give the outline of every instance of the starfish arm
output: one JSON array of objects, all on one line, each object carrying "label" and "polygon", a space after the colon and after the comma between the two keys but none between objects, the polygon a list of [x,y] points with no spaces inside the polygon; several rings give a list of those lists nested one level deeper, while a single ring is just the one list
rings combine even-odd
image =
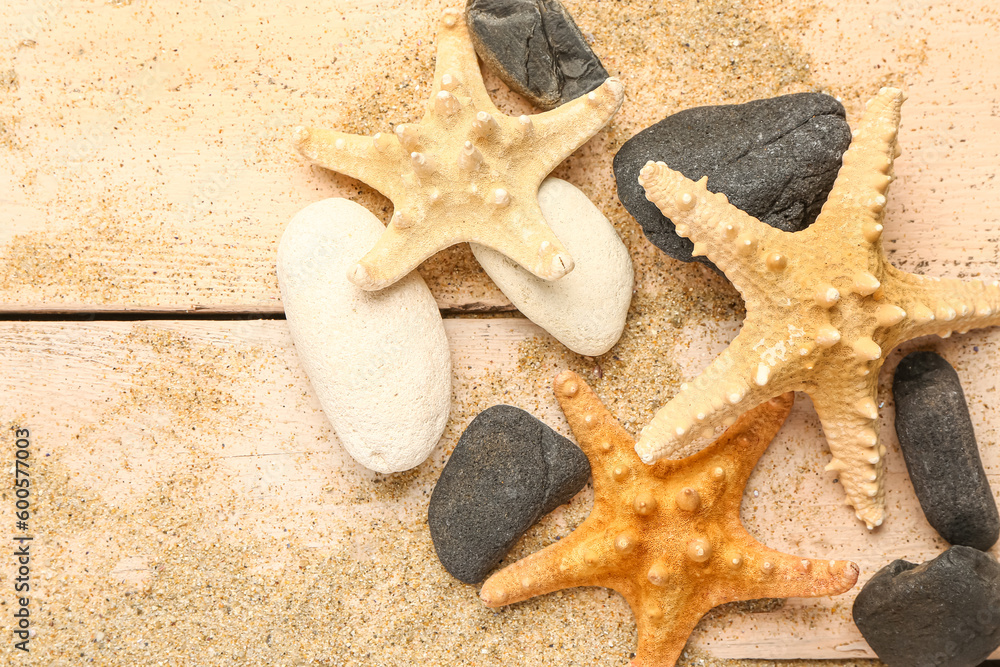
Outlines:
[{"label": "starfish arm", "polygon": [[901,106],[905,98],[904,92],[894,88],[883,88],[877,96],[870,101],[848,149],[842,156],[843,163],[833,187],[813,227],[840,229],[848,235],[854,234],[860,243],[863,239],[869,242],[877,241],[882,231],[881,224],[885,212],[886,194],[893,177],[893,163],[899,152],[897,138]]},{"label": "starfish arm", "polygon": [[723,601],[747,600],[767,598],[818,597],[841,594],[851,589],[857,582],[859,571],[857,564],[847,561],[809,559],[782,553],[759,544],[740,525],[747,545],[739,568],[742,573],[738,598],[727,594]]},{"label": "starfish arm", "polygon": [[546,223],[536,200],[532,199],[509,204],[519,207],[517,234],[511,234],[510,226],[499,225],[482,225],[482,219],[464,222],[452,227],[445,227],[434,224],[434,211],[409,210],[404,206],[396,210],[389,225],[373,247],[349,271],[349,279],[357,286],[367,290],[380,290],[396,282],[440,249],[465,241],[476,243],[490,247],[510,258],[529,272],[545,280],[556,280],[575,268],[573,259]]},{"label": "starfish arm", "polygon": [[[758,461],[786,421],[794,402],[794,392],[786,392],[760,404],[741,415],[733,426],[726,430],[714,443],[691,458],[693,462],[700,458],[717,460],[719,466],[723,468],[727,485],[736,488],[744,488]],[[738,516],[741,497],[733,494],[732,499],[734,505],[731,509]]]},{"label": "starfish arm", "polygon": [[435,224],[440,211],[437,204],[427,205],[404,199],[395,212],[387,228],[374,245],[347,273],[352,283],[365,290],[380,290],[398,281],[439,250],[460,242],[469,241],[490,247],[512,259],[527,271],[544,280],[557,280],[574,268],[574,260],[546,223],[536,199],[522,199],[508,203],[507,209],[516,207],[516,232],[499,220],[494,224],[483,224],[487,217],[459,221],[456,225],[446,226]]},{"label": "starfish arm", "polygon": [[[729,203],[725,194],[710,192],[707,188],[707,177],[695,182],[661,162],[649,162],[640,170],[639,183],[646,189],[646,198],[674,223],[677,235],[694,241],[693,255],[705,255],[722,271],[742,295],[747,296],[746,290],[760,282],[761,271],[781,244],[779,240],[789,234],[768,226]],[[758,266],[748,259],[759,258]]]},{"label": "starfish arm", "polygon": [[[599,484],[608,462],[614,456],[616,447],[631,447],[634,443],[633,439],[607,409],[593,390],[580,376],[571,371],[563,371],[554,379],[553,386],[557,398],[577,441],[590,462],[595,484]],[[595,495],[598,490],[595,485]]]},{"label": "starfish arm", "polygon": [[428,102],[428,109],[433,107],[441,93],[451,94],[459,98],[466,95],[477,109],[496,112],[496,108],[488,94],[480,72],[477,56],[473,46],[465,18],[461,12],[455,9],[448,9],[442,14],[441,25],[437,37],[437,47],[434,80],[431,98]]},{"label": "starfish arm", "polygon": [[776,336],[776,331],[767,329],[748,316],[740,332],[728,347],[695,380],[681,385],[681,391],[657,412],[641,434],[636,449],[642,461],[649,463],[672,454],[703,436],[710,436],[717,426],[733,424],[740,415],[773,397],[797,388],[795,361],[799,354],[796,344],[803,333],[796,329],[787,339]]},{"label": "starfish arm", "polygon": [[846,374],[847,381],[832,382],[812,388],[809,392],[822,425],[833,458],[825,469],[836,472],[847,497],[847,502],[854,507],[858,518],[865,522],[870,529],[882,524],[885,514],[885,501],[883,480],[885,448],[880,442],[877,402],[877,378],[881,363],[872,366],[868,375]]},{"label": "starfish arm", "polygon": [[393,200],[400,196],[403,187],[396,170],[386,169],[387,165],[404,163],[404,151],[395,135],[382,133],[369,137],[322,129],[298,127],[295,131],[296,148],[305,157],[315,164],[362,181]]},{"label": "starfish arm", "polygon": [[891,346],[921,336],[934,334],[946,337],[954,331],[964,333],[972,329],[1000,325],[1000,281],[984,282],[980,280],[966,281],[928,277],[907,273],[888,265],[887,269],[886,302],[902,309],[902,320],[890,329]]},{"label": "starfish arm", "polygon": [[649,607],[639,606],[633,607],[637,628],[637,645],[634,659],[630,662],[631,667],[674,667],[684,648],[691,634],[706,611],[689,606],[673,606],[669,615],[662,615],[653,602]]},{"label": "starfish arm", "polygon": [[624,86],[618,79],[608,78],[600,87],[550,111],[530,116],[522,116],[513,122],[520,126],[525,150],[530,150],[537,165],[539,182],[566,158],[603,128],[619,109],[624,98]]},{"label": "starfish arm", "polygon": [[589,536],[592,531],[587,525],[595,521],[589,516],[577,529],[559,541],[496,572],[485,581],[480,592],[480,599],[489,607],[497,607],[515,603],[554,591],[580,586],[601,585],[594,580],[594,570],[585,560],[595,540]]},{"label": "starfish arm", "polygon": [[415,269],[418,265],[442,248],[455,244],[461,239],[450,236],[453,230],[429,224],[426,215],[417,210],[397,209],[385,231],[381,234],[375,244],[348,272],[348,279],[357,286],[368,291],[381,290],[393,284]]},{"label": "starfish arm", "polygon": [[573,270],[575,264],[572,257],[546,222],[536,197],[532,197],[509,203],[509,207],[517,207],[516,228],[512,229],[509,225],[479,225],[470,231],[467,240],[487,246],[503,254],[518,264],[527,271],[544,280],[556,280]]}]

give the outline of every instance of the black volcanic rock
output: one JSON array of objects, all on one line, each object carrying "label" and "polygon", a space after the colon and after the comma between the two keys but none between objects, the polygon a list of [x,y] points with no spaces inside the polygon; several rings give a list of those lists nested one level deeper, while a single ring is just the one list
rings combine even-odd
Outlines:
[{"label": "black volcanic rock", "polygon": [[821,93],[800,93],[734,105],[697,107],[674,114],[636,134],[623,145],[613,160],[619,199],[640,224],[649,240],[671,257],[688,262],[695,260],[711,265],[706,257],[692,258],[692,242],[675,234],[673,223],[646,199],[644,190],[638,183],[639,170],[649,161],[661,161],[695,181],[707,175],[709,191],[726,194],[732,204],[773,227],[792,232],[807,228],[816,218],[833,185],[851,137],[843,106],[834,98]]},{"label": "black volcanic rock", "polygon": [[891,667],[975,667],[1000,645],[1000,564],[990,555],[969,547],[955,546],[931,561],[918,565],[902,560],[896,560],[878,572],[859,592],[853,608],[854,621],[866,640],[881,660]]},{"label": "black volcanic rock", "polygon": [[572,18],[558,0],[469,0],[466,9],[467,22],[475,49],[484,62],[493,69],[508,86],[542,109],[551,109],[593,90],[602,84],[609,75],[588,45]]},{"label": "black volcanic rock", "polygon": [[506,405],[498,405],[481,412],[465,430],[443,470],[431,496],[428,519],[432,539],[440,561],[453,576],[466,583],[479,583],[538,519],[572,498],[586,483],[590,476],[589,461],[577,446],[525,411]]},{"label": "black volcanic rock", "polygon": [[1000,514],[981,461],[973,426],[958,375],[946,360],[934,352],[913,352],[905,357],[896,368],[893,384],[896,414],[895,428],[914,489],[928,522],[948,543],[968,546],[985,551],[992,547],[1000,537]]}]

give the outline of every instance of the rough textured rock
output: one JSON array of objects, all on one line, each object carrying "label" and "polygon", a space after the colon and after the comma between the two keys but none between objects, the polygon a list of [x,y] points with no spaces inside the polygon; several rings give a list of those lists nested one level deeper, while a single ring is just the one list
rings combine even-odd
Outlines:
[{"label": "rough textured rock", "polygon": [[895,428],[914,489],[929,523],[950,543],[988,550],[1000,538],[1000,515],[980,458],[973,426],[958,375],[946,360],[934,352],[915,352],[906,356],[897,367],[892,385],[896,407]]},{"label": "rough textured rock", "polygon": [[498,405],[483,411],[467,427],[445,467],[431,497],[428,520],[431,536],[440,561],[453,576],[466,583],[479,583],[494,568],[521,536],[541,517],[572,498],[589,479],[590,468],[586,457],[578,447],[523,410],[507,405]]},{"label": "rough textured rock", "polygon": [[698,107],[679,112],[647,128],[625,142],[613,160],[619,199],[642,227],[649,241],[673,258],[688,262],[696,260],[712,265],[705,257],[692,257],[692,242],[675,234],[673,223],[646,199],[644,189],[638,184],[639,172],[648,160],[661,161],[694,181],[707,175],[709,191],[725,194],[733,205],[775,228],[793,232],[806,228],[815,220],[832,187],[841,164],[841,157],[852,137],[842,104],[830,96],[817,93],[800,93],[735,105]]},{"label": "rough textured rock", "polygon": [[853,608],[854,620],[866,640],[881,660],[891,667],[973,667],[986,659],[991,652],[1000,646],[1000,566],[992,556],[968,547],[955,546],[931,561],[918,565],[902,560],[896,560],[878,572],[859,592]]},{"label": "rough textured rock", "polygon": [[508,86],[543,109],[550,109],[597,88],[609,75],[588,45],[572,18],[558,0],[468,0],[466,14],[476,51],[486,64],[492,68]]},{"label": "rough textured rock", "polygon": [[545,281],[533,275],[502,254],[485,246],[470,243],[473,252],[489,276],[520,311],[573,351],[583,355],[596,356],[608,351],[620,339],[631,299],[634,275],[630,256],[611,223],[586,195],[570,183],[554,178],[547,178],[538,189],[538,200],[545,220],[576,262],[573,271],[556,281]]},{"label": "rough textured rock", "polygon": [[366,292],[348,282],[347,271],[380,237],[385,227],[364,207],[345,199],[328,199],[310,205],[298,213],[286,228],[279,247],[277,269],[286,317],[297,352],[323,408],[344,448],[361,464],[382,474],[406,470],[420,464],[439,441],[447,420],[451,397],[451,361],[442,320],[430,291],[415,272],[381,292]]}]

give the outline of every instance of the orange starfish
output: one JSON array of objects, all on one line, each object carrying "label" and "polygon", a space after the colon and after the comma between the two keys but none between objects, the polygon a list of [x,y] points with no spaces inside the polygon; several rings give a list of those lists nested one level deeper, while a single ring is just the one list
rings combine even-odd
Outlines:
[{"label": "orange starfish", "polygon": [[663,460],[646,467],[634,452],[634,440],[604,406],[590,387],[577,374],[565,371],[554,380],[555,393],[575,435],[591,464],[595,497],[593,510],[587,519],[566,538],[492,575],[479,593],[486,606],[497,607],[561,589],[579,586],[607,586],[623,595],[633,610],[638,628],[638,644],[633,667],[674,666],[693,628],[708,610],[725,602],[778,597],[811,597],[838,594],[850,589],[857,581],[859,568],[852,562],[805,559],[777,552],[758,543],[744,528],[738,514],[745,485],[758,460],[788,416],[795,395],[786,393],[746,413],[709,448],[683,460]]}]

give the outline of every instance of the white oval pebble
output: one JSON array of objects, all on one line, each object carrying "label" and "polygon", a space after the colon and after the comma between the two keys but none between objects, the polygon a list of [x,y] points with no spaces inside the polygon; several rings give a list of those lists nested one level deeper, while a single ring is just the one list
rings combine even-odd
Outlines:
[{"label": "white oval pebble", "polygon": [[286,317],[296,350],[323,408],[344,448],[362,465],[383,474],[411,469],[425,460],[440,439],[447,421],[451,397],[451,359],[443,323],[435,301],[423,280],[415,271],[385,290],[374,292],[362,291],[347,280],[347,271],[374,245],[385,227],[365,208],[349,200],[332,198],[309,205],[295,216],[285,230],[278,251],[277,270]]},{"label": "white oval pebble", "polygon": [[545,220],[573,258],[575,267],[570,273],[555,281],[545,281],[533,275],[499,252],[480,244],[470,243],[473,253],[490,277],[521,313],[544,329],[571,350],[585,356],[596,356],[608,351],[621,337],[632,294],[634,275],[630,256],[611,223],[584,193],[568,182],[551,177],[544,180],[538,191],[538,200]]}]

